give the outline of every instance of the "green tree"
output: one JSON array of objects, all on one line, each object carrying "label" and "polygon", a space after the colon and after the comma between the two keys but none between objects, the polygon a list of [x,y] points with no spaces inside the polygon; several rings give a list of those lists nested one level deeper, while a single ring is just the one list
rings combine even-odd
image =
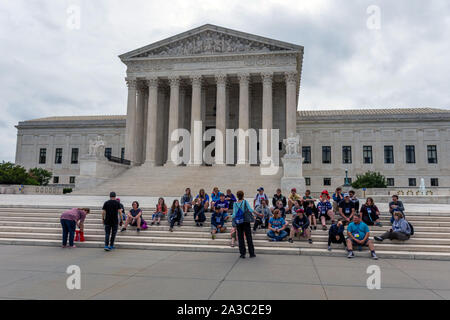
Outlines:
[{"label": "green tree", "polygon": [[29,170],[29,176],[35,180],[42,186],[47,186],[52,176],[52,173],[42,168],[34,168]]},{"label": "green tree", "polygon": [[357,175],[357,179],[352,183],[352,187],[357,189],[366,188],[385,188],[387,187],[386,178],[378,172],[367,171],[364,175]]},{"label": "green tree", "polygon": [[33,185],[39,185],[38,181],[31,177],[24,167],[8,162],[2,162],[0,165],[0,184]]}]

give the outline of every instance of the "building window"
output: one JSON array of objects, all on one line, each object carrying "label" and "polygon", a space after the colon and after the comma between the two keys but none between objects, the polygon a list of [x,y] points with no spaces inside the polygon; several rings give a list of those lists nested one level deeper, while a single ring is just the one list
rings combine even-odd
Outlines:
[{"label": "building window", "polygon": [[406,148],[406,163],[407,163],[411,164],[416,163],[415,156],[415,146],[413,145],[407,145]]},{"label": "building window", "polygon": [[433,187],[438,187],[439,185],[439,179],[437,178],[431,178],[430,185]]},{"label": "building window", "polygon": [[46,150],[47,149],[44,148],[40,149],[39,158],[39,164],[45,164],[46,162]]},{"label": "building window", "polygon": [[77,177],[72,177],[74,176],[70,177],[69,182],[71,184],[75,184],[75,178]]},{"label": "building window", "polygon": [[331,162],[331,147],[329,146],[322,146],[322,162],[325,164],[330,164]]},{"label": "building window", "polygon": [[78,164],[78,160],[79,150],[78,148],[73,148],[72,150],[71,159],[71,163],[74,164]]},{"label": "building window", "polygon": [[109,159],[110,157],[111,159],[112,153],[112,148],[105,148],[105,157]]},{"label": "building window", "polygon": [[342,148],[342,152],[343,164],[351,164],[352,162],[352,157],[351,146],[343,146]]},{"label": "building window", "polygon": [[384,163],[389,164],[393,164],[394,162],[394,155],[393,146],[384,146]]},{"label": "building window", "polygon": [[55,184],[59,184],[59,177],[58,176],[54,176],[53,179],[53,183]]},{"label": "building window", "polygon": [[55,164],[61,164],[62,162],[62,157],[63,149],[61,148],[56,148],[55,157]]},{"label": "building window", "polygon": [[410,178],[408,179],[409,181],[409,186],[411,187],[415,187],[416,185],[416,178]]},{"label": "building window", "polygon": [[304,160],[303,161],[304,164],[310,164],[311,162],[311,147],[309,146],[306,146],[302,147],[302,156]]},{"label": "building window", "polygon": [[387,186],[390,187],[394,187],[395,183],[395,182],[394,178],[387,178]]},{"label": "building window", "polygon": [[363,146],[363,163],[366,164],[372,164],[373,162],[372,146]]},{"label": "building window", "polygon": [[123,160],[125,157],[125,148],[121,148],[121,159]]},{"label": "building window", "polygon": [[323,181],[323,185],[326,186],[331,186],[331,178],[324,178]]},{"label": "building window", "polygon": [[311,184],[311,178],[307,177],[306,179],[305,177],[305,182],[306,186],[310,186]]},{"label": "building window", "polygon": [[430,164],[434,164],[438,163],[437,154],[437,146],[435,145],[428,145],[427,147],[427,151],[428,163]]}]

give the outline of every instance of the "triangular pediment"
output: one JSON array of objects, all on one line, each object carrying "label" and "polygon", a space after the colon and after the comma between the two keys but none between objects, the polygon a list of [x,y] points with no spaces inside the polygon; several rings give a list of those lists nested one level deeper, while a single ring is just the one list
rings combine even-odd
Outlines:
[{"label": "triangular pediment", "polygon": [[287,51],[301,51],[303,47],[292,44],[253,35],[212,25],[206,25],[195,29],[191,30],[181,34],[130,52],[119,57],[123,60],[133,59],[137,58],[183,56],[208,55],[233,54],[244,53],[257,53]]}]

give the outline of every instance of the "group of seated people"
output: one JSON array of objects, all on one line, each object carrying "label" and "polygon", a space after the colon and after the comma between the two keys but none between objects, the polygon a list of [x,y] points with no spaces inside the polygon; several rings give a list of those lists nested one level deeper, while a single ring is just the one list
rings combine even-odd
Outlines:
[{"label": "group of seated people", "polygon": [[[369,238],[369,226],[381,226],[379,209],[375,204],[373,198],[368,197],[362,207],[353,190],[345,194],[340,187],[330,196],[327,190],[323,190],[318,200],[311,196],[310,190],[306,190],[305,195],[301,197],[294,187],[286,198],[279,188],[272,198],[272,207],[268,198],[261,186],[253,200],[253,211],[254,219],[253,230],[254,234],[258,229],[266,229],[270,241],[284,241],[287,237],[289,242],[293,243],[295,236],[302,237],[312,244],[311,232],[317,229],[318,220],[324,230],[329,231],[328,242],[328,250],[332,251],[331,243],[343,244],[347,250],[349,259],[353,257],[353,247],[369,246],[372,257],[376,258],[373,242]],[[231,246],[234,247],[237,240],[236,233],[236,224],[231,215],[236,198],[229,188],[224,194],[216,187],[209,196],[202,188],[194,199],[188,187],[180,200],[175,199],[169,209],[163,198],[159,199],[152,217],[151,225],[160,225],[162,219],[166,217],[170,226],[168,231],[173,232],[175,224],[181,226],[186,215],[192,210],[196,226],[202,227],[207,219],[205,212],[211,212],[211,239],[216,239],[217,233],[225,233],[227,229],[227,223],[231,221]],[[391,216],[392,229],[379,236],[373,237],[378,241],[389,239],[408,240],[412,232],[412,226],[404,219],[404,206],[395,194],[389,204]],[[136,225],[139,231],[142,221],[142,212],[137,202],[133,202],[133,207],[127,217],[122,231],[126,230],[127,224]],[[326,225],[327,221],[332,221],[329,230]],[[347,225],[347,237],[344,236],[344,230]],[[287,215],[291,215],[290,224],[287,219]]]}]

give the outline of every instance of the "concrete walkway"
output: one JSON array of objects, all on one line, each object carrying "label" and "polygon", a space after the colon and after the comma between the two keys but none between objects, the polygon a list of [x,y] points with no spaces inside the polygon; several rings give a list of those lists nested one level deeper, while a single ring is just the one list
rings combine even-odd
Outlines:
[{"label": "concrete walkway", "polygon": [[[163,251],[119,250],[108,253],[98,249],[65,249],[46,247],[0,246],[0,299],[173,299],[177,300],[186,299],[260,299],[264,300],[285,299],[450,299],[450,262],[437,261],[384,260],[374,261],[363,257],[366,253],[359,254],[354,260],[349,260],[344,257],[323,257],[258,255],[256,259],[239,259],[235,253],[202,253]],[[66,281],[69,276],[65,271],[69,265],[78,265],[81,269],[81,290],[67,290]],[[381,269],[381,290],[369,290],[365,284],[369,275],[366,271],[369,265],[378,265]]]},{"label": "concrete walkway", "polygon": [[[70,195],[18,195],[0,194],[0,206],[32,206],[36,208],[43,207],[91,207],[89,208],[101,207],[108,198],[100,196]],[[429,214],[450,213],[450,204],[412,204],[405,203],[406,212],[415,212]],[[126,196],[122,197],[118,195],[123,203],[127,208],[131,207],[132,202],[137,200],[143,208],[155,207],[158,197],[149,197],[135,196],[137,197]],[[388,211],[388,203],[375,203],[383,213]],[[165,197],[166,203],[171,205],[175,197]],[[251,204],[253,202],[253,198],[247,198]]]}]

